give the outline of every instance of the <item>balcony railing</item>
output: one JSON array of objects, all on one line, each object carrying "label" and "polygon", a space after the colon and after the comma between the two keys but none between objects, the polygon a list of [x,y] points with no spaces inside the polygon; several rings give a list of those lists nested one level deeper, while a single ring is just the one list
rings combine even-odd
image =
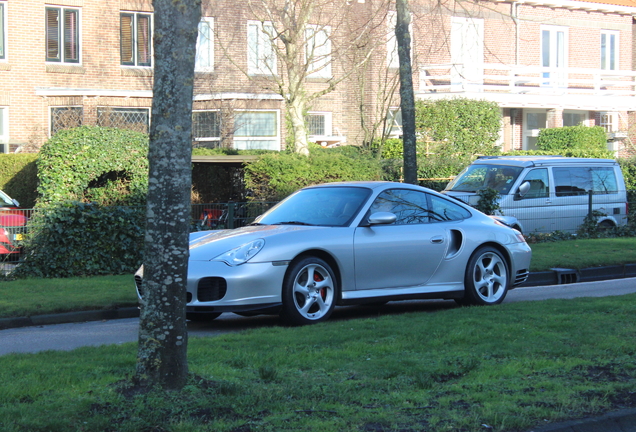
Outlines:
[{"label": "balcony railing", "polygon": [[463,64],[432,64],[420,66],[420,93],[459,93],[470,92],[493,93],[551,95],[617,96],[630,97],[636,96],[636,71],[617,70],[619,71],[585,68],[559,68],[498,64],[484,64],[482,72]]}]

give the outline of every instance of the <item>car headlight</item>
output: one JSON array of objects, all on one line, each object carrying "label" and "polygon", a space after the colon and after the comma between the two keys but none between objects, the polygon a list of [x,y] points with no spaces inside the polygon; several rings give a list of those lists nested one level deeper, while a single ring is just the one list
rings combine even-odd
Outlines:
[{"label": "car headlight", "polygon": [[214,258],[213,261],[222,261],[231,266],[235,266],[240,265],[248,261],[256,255],[263,247],[265,243],[263,239],[258,239],[230,250]]}]

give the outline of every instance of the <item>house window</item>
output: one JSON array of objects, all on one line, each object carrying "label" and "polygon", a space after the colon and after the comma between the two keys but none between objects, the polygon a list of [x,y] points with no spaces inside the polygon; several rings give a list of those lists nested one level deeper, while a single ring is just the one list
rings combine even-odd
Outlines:
[{"label": "house window", "polygon": [[80,59],[80,50],[79,23],[80,13],[78,9],[46,7],[46,61],[52,62],[71,63],[79,63]]},{"label": "house window", "polygon": [[6,59],[6,37],[5,8],[5,3],[0,2],[0,60]]},{"label": "house window", "polygon": [[274,31],[272,23],[263,23],[256,21],[248,21],[248,28],[247,40],[248,52],[248,74],[253,75],[276,75],[276,61],[272,38]]},{"label": "house window", "polygon": [[136,131],[148,134],[150,121],[149,109],[145,108],[124,108],[102,107],[97,109],[97,122],[98,126],[107,127],[111,127]]},{"label": "house window", "polygon": [[601,69],[606,70],[618,70],[618,45],[619,31],[602,30],[601,33],[601,44],[600,48],[601,52]]},{"label": "house window", "polygon": [[331,28],[328,26],[322,27],[311,25],[305,29],[306,49],[305,55],[308,68],[308,76],[311,78],[331,78],[331,43],[330,36]]},{"label": "house window", "polygon": [[280,150],[278,131],[278,111],[236,111],[234,119],[234,145],[236,149],[261,149]]},{"label": "house window", "polygon": [[51,107],[50,112],[51,113],[50,120],[50,133],[53,135],[61,130],[78,127],[83,124],[83,107]]},{"label": "house window", "polygon": [[400,138],[403,134],[402,121],[401,110],[398,108],[391,108],[388,112],[386,122],[386,133],[388,137],[393,138]]},{"label": "house window", "polygon": [[147,67],[151,66],[151,36],[152,32],[151,25],[151,15],[138,13],[127,12],[120,14],[120,48],[121,64],[128,66],[140,66]]},{"label": "house window", "polygon": [[562,115],[563,121],[563,126],[575,126],[582,125],[587,119],[587,113],[585,112],[569,111],[565,110]]},{"label": "house window", "polygon": [[203,17],[198,26],[198,35],[196,48],[195,71],[200,72],[209,72],[213,71],[214,63],[214,37],[213,32],[214,18],[210,17]]},{"label": "house window", "polygon": [[541,26],[541,65],[548,70],[541,75],[547,79],[542,82],[542,86],[555,87],[565,87],[567,84],[567,73],[566,73],[568,54],[568,30],[566,27],[552,26]]},{"label": "house window", "polygon": [[193,123],[192,128],[193,138],[197,141],[219,141],[221,128],[220,113],[219,111],[193,111]]},{"label": "house window", "polygon": [[8,121],[7,108],[3,107],[0,107],[0,153],[8,153]]},{"label": "house window", "polygon": [[305,117],[309,136],[311,137],[324,136],[332,136],[332,112],[311,112]]},{"label": "house window", "polygon": [[618,117],[617,113],[609,112],[602,112],[600,115],[600,126],[603,127],[606,133],[613,133],[618,131]]}]

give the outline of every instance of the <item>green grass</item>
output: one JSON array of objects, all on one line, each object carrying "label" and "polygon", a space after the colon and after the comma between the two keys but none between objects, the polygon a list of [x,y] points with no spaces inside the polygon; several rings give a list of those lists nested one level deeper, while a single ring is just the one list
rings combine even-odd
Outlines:
[{"label": "green grass", "polygon": [[579,269],[603,266],[636,263],[636,238],[631,237],[611,238],[587,239],[531,244],[533,255],[531,265],[531,271],[544,271],[556,267]]},{"label": "green grass", "polygon": [[85,278],[45,279],[26,279],[11,281],[0,281],[0,318],[38,315],[43,314],[85,310],[96,310],[127,306],[137,306],[137,299],[132,274],[122,276],[105,276]]},{"label": "green grass", "polygon": [[189,345],[190,384],[180,393],[125,394],[120,391],[135,369],[135,344],[82,348],[74,351],[0,356],[0,429],[4,432],[33,431],[135,431],[235,431],[338,431],[526,431],[539,424],[592,415],[635,404],[636,368],[636,295],[628,296],[504,304],[496,307],[464,308],[335,321],[301,328],[270,327],[210,338],[192,338]]}]

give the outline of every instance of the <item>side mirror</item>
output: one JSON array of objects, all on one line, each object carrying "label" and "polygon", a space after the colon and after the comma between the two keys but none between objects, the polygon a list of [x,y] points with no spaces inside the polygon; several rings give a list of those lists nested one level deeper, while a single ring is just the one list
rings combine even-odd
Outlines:
[{"label": "side mirror", "polygon": [[518,189],[518,192],[517,192],[520,197],[524,197],[529,191],[531,187],[531,185],[529,181],[524,181],[520,186]]},{"label": "side mirror", "polygon": [[18,201],[16,199],[12,199],[13,202],[16,207],[19,207],[20,206]]},{"label": "side mirror", "polygon": [[389,212],[377,212],[369,215],[368,222],[369,226],[375,225],[390,224],[394,223],[398,217],[394,214]]}]

